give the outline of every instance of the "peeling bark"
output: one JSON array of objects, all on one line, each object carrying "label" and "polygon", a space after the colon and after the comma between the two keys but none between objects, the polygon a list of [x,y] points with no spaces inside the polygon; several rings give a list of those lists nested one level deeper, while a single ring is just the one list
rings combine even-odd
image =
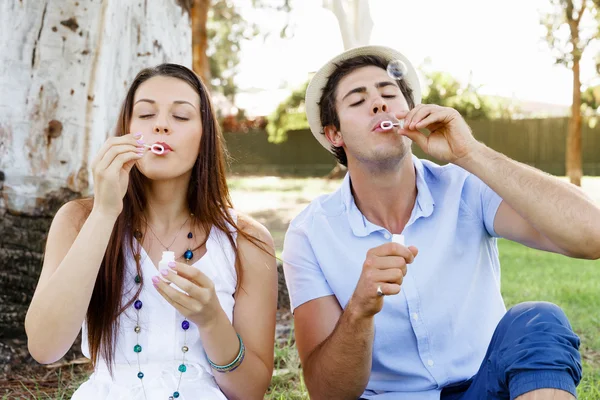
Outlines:
[{"label": "peeling bark", "polygon": [[[114,125],[127,85],[140,69],[168,60],[191,67],[191,33],[189,17],[176,0],[158,0],[143,6],[143,1],[121,2],[116,0],[67,2],[57,2],[26,0],[20,2],[0,2],[0,46],[6,50],[0,53],[0,76],[11,77],[0,81],[0,91],[5,94],[0,99],[0,144],[2,151],[0,158],[0,168],[6,175],[4,194],[6,206],[13,211],[26,213],[35,209],[36,198],[64,187],[83,195],[91,193],[90,170],[86,182],[80,168],[86,168],[100,146],[113,131]],[[75,82],[80,82],[80,87],[73,86]],[[32,59],[23,58],[27,53]]]},{"label": "peeling bark", "polygon": [[[46,235],[53,215],[60,206],[69,200],[92,194],[93,184],[89,163],[104,142],[114,132],[114,125],[129,82],[142,68],[168,61],[192,67],[190,19],[183,6],[191,1],[167,0],[122,2],[117,0],[62,2],[24,0],[0,2],[0,94],[0,168],[0,351],[4,354],[22,354],[22,349],[10,348],[16,343],[24,343],[24,316],[39,276]],[[0,370],[6,370],[2,362],[18,362],[11,356],[0,358]]]}]

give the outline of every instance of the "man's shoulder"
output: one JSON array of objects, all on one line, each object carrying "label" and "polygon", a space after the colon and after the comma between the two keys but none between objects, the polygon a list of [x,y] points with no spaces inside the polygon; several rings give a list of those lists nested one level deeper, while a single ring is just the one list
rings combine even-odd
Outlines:
[{"label": "man's shoulder", "polygon": [[339,215],[344,209],[340,191],[339,189],[335,191],[327,194],[322,194],[311,201],[298,215],[294,217],[290,223],[290,228],[300,228],[310,226],[315,218],[322,216],[326,217],[330,216]]},{"label": "man's shoulder", "polygon": [[426,181],[429,180],[452,180],[458,178],[464,179],[470,175],[470,173],[455,164],[449,163],[442,165],[437,164],[433,161],[426,159],[421,159],[417,158],[419,164],[421,164],[423,173]]},{"label": "man's shoulder", "polygon": [[425,159],[421,159],[415,162],[415,166],[418,170],[417,185],[426,190],[431,195],[433,202],[439,205],[447,203],[450,198],[462,199],[469,198],[476,193],[480,192],[482,187],[481,182],[476,176],[462,168],[454,164],[449,163],[444,165],[439,165],[432,161]]}]

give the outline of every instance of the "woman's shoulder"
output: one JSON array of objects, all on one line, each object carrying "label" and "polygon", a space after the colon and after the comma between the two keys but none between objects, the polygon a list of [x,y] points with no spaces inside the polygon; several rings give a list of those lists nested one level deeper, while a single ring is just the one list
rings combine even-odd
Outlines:
[{"label": "woman's shoulder", "polygon": [[59,210],[56,213],[54,219],[57,222],[68,223],[75,227],[79,231],[91,213],[93,205],[93,198],[82,198],[70,201],[61,206]]},{"label": "woman's shoulder", "polygon": [[242,268],[247,272],[252,272],[243,275],[242,284],[247,290],[251,286],[263,288],[267,281],[277,282],[278,271],[276,265],[276,255],[275,244],[271,234],[265,226],[247,214],[237,212],[238,219],[237,223],[238,231],[237,245],[241,256]]},{"label": "woman's shoulder", "polygon": [[267,228],[262,224],[247,214],[243,213],[239,211],[235,210],[235,214],[237,215],[237,223],[238,229],[242,232],[255,238],[259,240],[270,247],[274,247],[273,239],[271,234]]}]

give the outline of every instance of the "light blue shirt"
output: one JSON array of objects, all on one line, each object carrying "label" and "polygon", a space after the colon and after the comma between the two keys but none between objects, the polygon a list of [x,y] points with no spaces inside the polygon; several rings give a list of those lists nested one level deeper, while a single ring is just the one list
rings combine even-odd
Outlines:
[{"label": "light blue shirt", "polygon": [[[380,400],[396,399],[403,400],[439,399],[441,390],[446,385],[468,379],[478,371],[496,326],[506,311],[500,290],[500,272],[494,218],[502,199],[475,176],[452,164],[441,166],[413,156],[418,194],[410,219],[403,232],[406,244],[416,246],[420,251],[414,262],[410,264],[399,295],[385,297],[383,310],[375,316],[375,333],[371,375],[363,397]],[[368,250],[391,240],[391,232],[368,221],[356,206],[351,191],[349,174],[336,192],[318,197],[292,221],[286,234],[283,255],[285,276],[293,309],[311,300],[333,294],[343,309],[354,292]]]}]

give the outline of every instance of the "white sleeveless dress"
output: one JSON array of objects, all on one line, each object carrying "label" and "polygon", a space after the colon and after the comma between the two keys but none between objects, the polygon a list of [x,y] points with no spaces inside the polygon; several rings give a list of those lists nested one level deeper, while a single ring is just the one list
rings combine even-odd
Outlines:
[{"label": "white sleeveless dress", "polygon": [[[74,392],[73,400],[167,400],[177,389],[180,395],[178,400],[202,399],[211,400],[227,400],[215,380],[195,324],[191,322],[186,334],[185,345],[190,349],[185,355],[186,371],[182,375],[177,368],[182,362],[182,348],[184,344],[184,332],[180,325],[185,318],[158,293],[152,284],[151,277],[160,274],[142,247],[141,252],[141,267],[144,283],[139,299],[143,304],[139,312],[140,337],[135,332],[137,310],[132,306],[120,316],[120,326],[116,341],[115,361],[112,378],[104,360],[99,360],[93,374]],[[233,320],[234,296],[237,280],[234,251],[225,233],[213,227],[206,242],[206,254],[193,264],[213,281],[219,301],[230,321]],[[132,296],[137,288],[134,279],[136,275],[135,263],[132,254],[127,254],[125,293],[130,289]],[[82,336],[82,352],[86,357],[90,357],[86,325],[84,321]],[[144,374],[143,383],[138,377],[138,362],[134,347],[139,342],[143,350],[139,353],[141,370]],[[181,374],[181,383],[177,388]]]}]

